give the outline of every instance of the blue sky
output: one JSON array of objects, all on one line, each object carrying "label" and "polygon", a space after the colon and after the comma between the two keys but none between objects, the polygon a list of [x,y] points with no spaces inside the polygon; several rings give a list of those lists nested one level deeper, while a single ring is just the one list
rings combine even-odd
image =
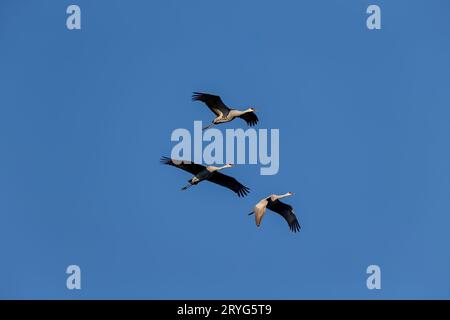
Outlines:
[{"label": "blue sky", "polygon": [[[66,299],[117,298],[288,298],[356,298],[450,298],[450,196],[450,99],[448,93],[450,69],[450,5],[447,0],[399,1],[117,1],[19,1],[5,0],[0,3],[0,253],[0,298],[62,298]],[[238,166],[228,171],[252,189],[249,196],[241,200],[228,190],[206,183],[181,193],[189,174],[159,164],[159,156],[171,154],[170,133],[177,128],[192,128],[194,120],[210,121],[213,115],[204,107],[189,100],[192,90],[219,93],[230,106],[256,106],[260,119],[259,128],[280,128],[280,172],[274,176],[259,176],[259,166]],[[260,229],[255,227],[253,218],[246,215],[256,202],[270,193],[296,192],[287,202],[294,206],[303,229],[294,235],[276,214],[267,214]],[[65,23],[67,5],[77,3],[82,9],[82,31],[67,31]],[[65,268],[72,263],[82,267],[82,291],[67,291]],[[382,30],[370,31],[365,27],[367,5],[379,4],[382,11]],[[367,290],[365,269],[372,263],[382,267],[382,290]],[[219,129],[243,126],[238,120]]]}]

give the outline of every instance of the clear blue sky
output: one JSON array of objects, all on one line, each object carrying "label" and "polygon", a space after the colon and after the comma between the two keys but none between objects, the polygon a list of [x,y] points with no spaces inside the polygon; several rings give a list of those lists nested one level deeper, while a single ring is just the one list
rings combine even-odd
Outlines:
[{"label": "clear blue sky", "polygon": [[[450,4],[447,0],[419,1],[312,1],[113,1],[48,1],[0,1],[0,298],[450,298],[450,107],[449,88],[450,66]],[[230,105],[256,106],[260,120],[259,128],[280,128],[280,172],[274,176],[260,176],[258,166],[239,166],[228,171],[253,189],[248,197],[240,199],[225,189],[206,183],[181,193],[180,188],[190,175],[159,164],[159,156],[171,154],[170,134],[174,128],[192,128],[192,120],[212,120],[212,114],[204,107],[189,100],[192,90],[219,93]],[[260,229],[255,227],[253,218],[246,216],[253,204],[268,194],[295,191],[295,196],[286,200],[295,207],[303,230],[293,235],[283,220],[274,214],[267,214]],[[67,6],[75,2],[82,10],[82,31],[67,31],[65,23]],[[72,263],[82,267],[82,291],[67,291],[65,268]],[[368,31],[365,25],[367,5],[378,4],[382,10],[382,31]],[[376,264],[382,268],[382,291],[366,289],[366,266]],[[219,128],[242,126],[240,121]]]}]

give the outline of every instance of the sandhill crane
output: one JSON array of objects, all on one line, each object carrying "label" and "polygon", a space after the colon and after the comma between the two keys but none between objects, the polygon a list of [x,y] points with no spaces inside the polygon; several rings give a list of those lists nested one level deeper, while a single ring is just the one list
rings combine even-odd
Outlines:
[{"label": "sandhill crane", "polygon": [[301,227],[291,206],[280,201],[279,199],[293,195],[292,191],[282,195],[277,195],[273,194],[268,197],[261,200],[255,205],[253,211],[249,215],[255,214],[255,221],[258,228],[264,215],[267,208],[281,215],[287,222],[289,226],[291,231],[295,232],[299,231]]},{"label": "sandhill crane", "polygon": [[189,180],[187,185],[181,189],[185,190],[190,187],[199,183],[204,180],[208,180],[209,181],[227,188],[233,191],[240,197],[242,197],[248,194],[250,189],[243,185],[234,178],[223,174],[218,171],[223,169],[232,167],[232,164],[226,164],[220,167],[212,166],[205,166],[186,161],[174,160],[170,158],[166,157],[161,157],[161,163],[173,166],[186,171],[194,175],[194,177]]},{"label": "sandhill crane", "polygon": [[213,120],[211,124],[203,128],[203,131],[217,124],[233,121],[237,117],[242,118],[250,126],[256,125],[259,120],[255,113],[255,108],[249,108],[242,111],[240,110],[232,109],[225,105],[219,96],[210,94],[197,92],[193,92],[192,100],[204,102],[208,107],[217,117]]}]

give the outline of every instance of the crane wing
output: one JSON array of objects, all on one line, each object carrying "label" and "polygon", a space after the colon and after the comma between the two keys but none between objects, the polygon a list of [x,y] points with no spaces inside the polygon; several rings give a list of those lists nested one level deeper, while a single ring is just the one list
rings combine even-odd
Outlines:
[{"label": "crane wing", "polygon": [[234,178],[223,174],[219,172],[215,171],[207,180],[211,182],[218,184],[229,189],[233,191],[240,197],[242,197],[248,194],[250,189],[247,187],[243,185]]},{"label": "crane wing", "polygon": [[200,101],[206,104],[210,110],[218,116],[222,115],[224,116],[228,115],[228,114],[230,110],[223,102],[220,97],[220,96],[204,93],[197,92],[193,92],[192,100],[195,101]]},{"label": "crane wing", "polygon": [[253,112],[248,112],[250,113],[246,113],[240,116],[239,117],[243,119],[248,124],[246,125],[252,126],[257,124],[259,120],[255,113]]},{"label": "crane wing", "polygon": [[268,203],[269,202],[265,199],[262,200],[256,204],[253,210],[253,211],[255,214],[255,222],[258,227],[260,226],[263,216],[265,215],[266,207]]},{"label": "crane wing", "polygon": [[173,166],[181,169],[190,173],[194,175],[196,175],[206,168],[202,165],[196,164],[192,162],[188,161],[175,160],[167,157],[162,157],[161,159],[161,163]]},{"label": "crane wing", "polygon": [[295,232],[299,231],[301,227],[298,221],[294,212],[293,207],[278,200],[278,199],[274,201],[270,200],[270,196],[268,199],[267,197],[268,203],[267,208],[281,215],[287,222],[289,226],[291,231]]}]

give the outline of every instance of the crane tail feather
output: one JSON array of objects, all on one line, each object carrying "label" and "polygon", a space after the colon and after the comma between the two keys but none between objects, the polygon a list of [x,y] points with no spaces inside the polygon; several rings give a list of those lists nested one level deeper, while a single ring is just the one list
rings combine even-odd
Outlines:
[{"label": "crane tail feather", "polygon": [[253,211],[248,214],[249,216],[255,213]]}]

